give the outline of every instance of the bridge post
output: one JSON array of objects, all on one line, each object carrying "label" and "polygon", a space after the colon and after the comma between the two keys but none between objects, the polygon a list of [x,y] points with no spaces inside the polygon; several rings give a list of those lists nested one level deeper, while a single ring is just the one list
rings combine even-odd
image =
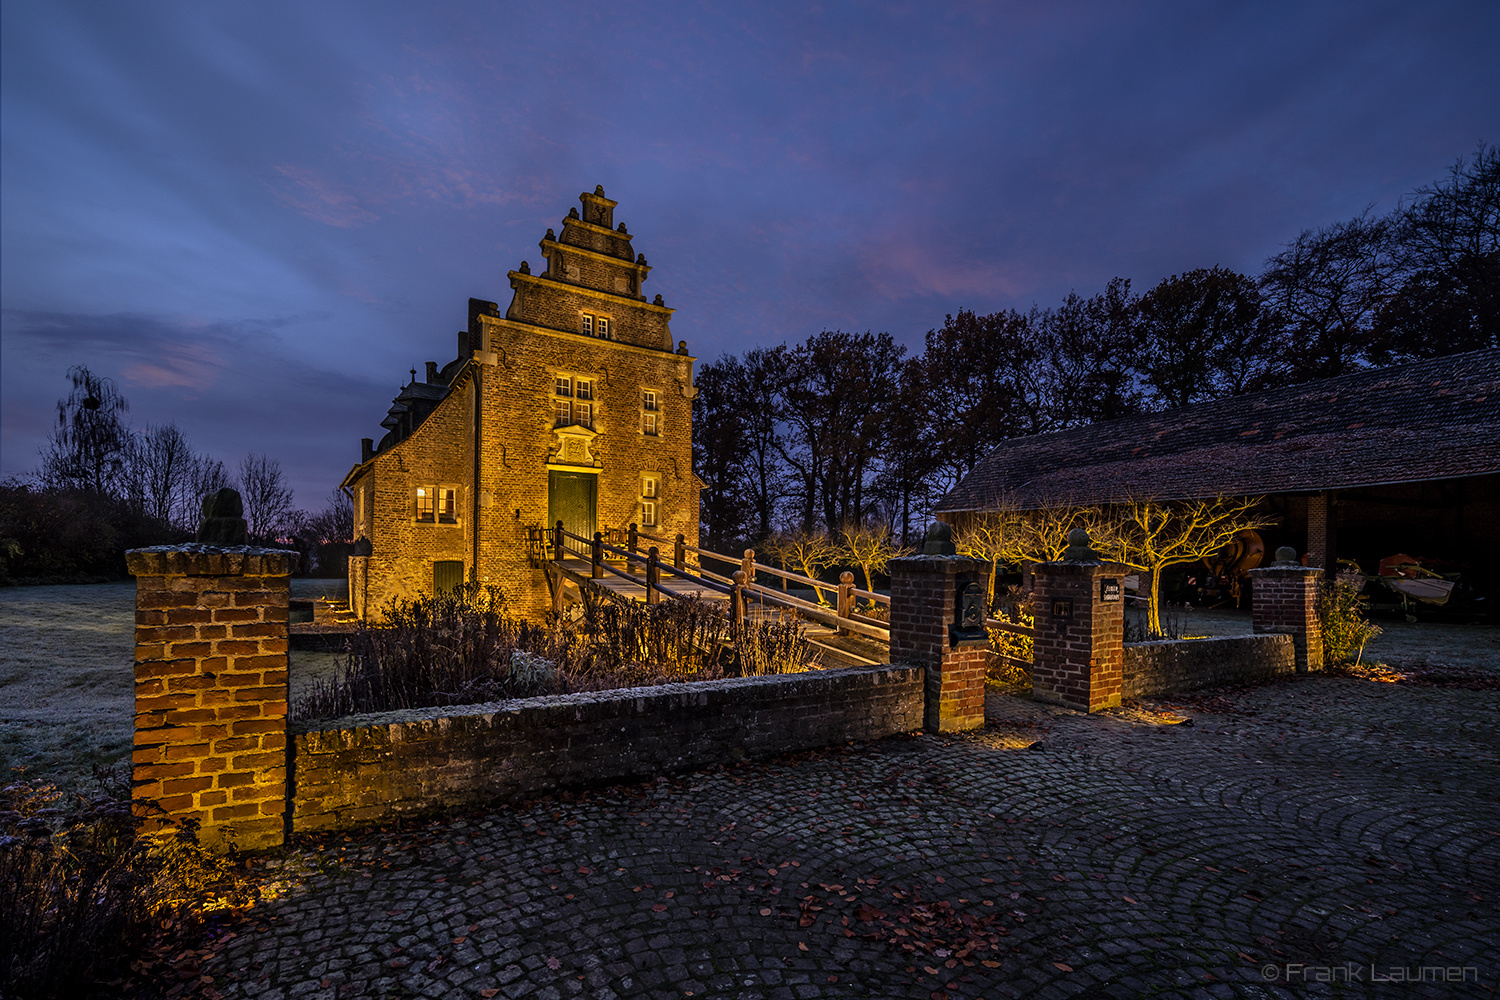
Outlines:
[{"label": "bridge post", "polygon": [[732,635],[735,642],[738,643],[745,616],[745,605],[744,586],[746,577],[743,570],[736,570],[733,575],[733,585],[730,597],[730,607]]},{"label": "bridge post", "polygon": [[558,520],[556,524],[556,531],[554,537],[554,559],[559,562],[563,561],[565,557],[564,528],[564,521]]},{"label": "bridge post", "polygon": [[627,569],[634,571],[637,560],[634,558],[638,551],[638,527],[636,523],[629,524],[628,541],[628,550],[632,556],[627,561]]},{"label": "bridge post", "polygon": [[602,532],[595,531],[592,546],[592,555],[591,578],[600,579],[603,575],[603,539]]},{"label": "bridge post", "polygon": [[753,586],[755,578],[755,551],[752,549],[745,549],[743,555],[741,570],[745,573],[745,584],[748,586]]},{"label": "bridge post", "polygon": [[646,571],[646,604],[651,605],[658,603],[659,567],[659,553],[656,546],[651,546],[648,552]]},{"label": "bridge post", "polygon": [[[842,618],[850,618],[854,609],[854,577],[851,571],[845,571],[840,574],[837,596],[837,615]],[[847,634],[847,630],[839,630]]]},{"label": "bridge post", "polygon": [[682,533],[677,533],[675,538],[674,549],[674,568],[679,571],[683,571],[686,567],[685,562],[686,558],[685,551],[685,535]]}]

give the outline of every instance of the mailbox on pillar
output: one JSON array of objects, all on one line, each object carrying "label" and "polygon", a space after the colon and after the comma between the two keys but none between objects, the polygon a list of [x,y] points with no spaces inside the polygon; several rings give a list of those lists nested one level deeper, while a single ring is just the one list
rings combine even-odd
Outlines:
[{"label": "mailbox on pillar", "polygon": [[981,584],[967,577],[967,574],[960,574],[956,579],[957,592],[955,602],[956,620],[949,627],[950,648],[966,648],[989,643],[985,625],[986,610],[984,606],[985,589]]}]

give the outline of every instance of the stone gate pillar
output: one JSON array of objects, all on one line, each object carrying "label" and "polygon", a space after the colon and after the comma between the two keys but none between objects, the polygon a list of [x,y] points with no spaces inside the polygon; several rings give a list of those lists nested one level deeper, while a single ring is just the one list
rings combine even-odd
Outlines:
[{"label": "stone gate pillar", "polygon": [[1322,566],[1301,566],[1294,548],[1284,546],[1277,550],[1275,562],[1271,566],[1249,570],[1252,581],[1252,628],[1254,633],[1288,634],[1293,635],[1297,673],[1320,671],[1323,666],[1323,647],[1317,607]]},{"label": "stone gate pillar", "polygon": [[892,559],[887,567],[891,580],[891,662],[924,666],[926,679],[925,728],[934,733],[980,728],[984,725],[985,672],[988,656],[988,638],[984,626],[984,603],[989,571],[988,562],[955,555],[950,526],[936,523],[929,528],[922,555]]},{"label": "stone gate pillar", "polygon": [[298,554],[282,550],[189,543],[128,551],[127,568],[137,578],[133,795],[137,801],[154,800],[172,820],[197,819],[205,846],[262,849],[282,844],[286,803],[287,637],[289,578]]},{"label": "stone gate pillar", "polygon": [[1032,599],[1034,620],[1033,695],[1035,699],[1089,713],[1120,705],[1123,680],[1123,640],[1124,636],[1122,580],[1125,566],[1104,561],[1092,550],[1086,531],[1074,528],[1062,561],[1036,565]]}]

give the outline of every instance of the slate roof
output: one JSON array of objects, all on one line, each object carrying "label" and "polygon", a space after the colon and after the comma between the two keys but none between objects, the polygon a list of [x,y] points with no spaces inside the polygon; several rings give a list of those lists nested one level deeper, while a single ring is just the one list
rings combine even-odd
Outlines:
[{"label": "slate roof", "polygon": [[1316,491],[1500,473],[1500,349],[1489,349],[1362,372],[1165,411],[1007,441],[991,451],[937,507],[938,512],[960,512],[1010,506],[1020,509],[1123,501],[1132,498],[1168,499]]}]

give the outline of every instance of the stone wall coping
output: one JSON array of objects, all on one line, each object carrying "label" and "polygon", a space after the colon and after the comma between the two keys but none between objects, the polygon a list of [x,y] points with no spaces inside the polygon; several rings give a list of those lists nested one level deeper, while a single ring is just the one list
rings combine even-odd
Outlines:
[{"label": "stone wall coping", "polygon": [[1272,642],[1277,642],[1290,637],[1285,633],[1259,632],[1232,636],[1216,636],[1185,639],[1163,639],[1124,643],[1125,648],[1151,647],[1155,648],[1186,645],[1190,644],[1197,645],[1229,644],[1261,640]]},{"label": "stone wall coping", "polygon": [[987,561],[963,555],[941,555],[919,554],[917,555],[896,557],[889,561],[887,569],[888,577],[892,568],[939,573],[949,573],[972,572],[989,565]]},{"label": "stone wall coping", "polygon": [[127,569],[134,576],[289,576],[297,567],[300,554],[293,550],[247,546],[219,546],[193,542],[131,549],[126,552]]},{"label": "stone wall coping", "polygon": [[1248,571],[1252,577],[1284,578],[1312,577],[1321,575],[1324,571],[1321,567],[1295,565],[1289,566],[1272,565],[1272,566],[1256,568]]},{"label": "stone wall coping", "polygon": [[1033,572],[1045,572],[1051,574],[1076,575],[1098,571],[1105,571],[1119,575],[1124,575],[1128,569],[1124,564],[1097,560],[1095,561],[1052,561],[1036,564],[1033,568]]},{"label": "stone wall coping", "polygon": [[565,708],[672,699],[700,700],[710,695],[761,687],[823,686],[859,676],[921,671],[924,667],[902,664],[885,664],[786,674],[722,679],[541,696],[461,705],[453,705],[353,715],[331,720],[306,720],[290,723],[289,732],[299,735],[316,732],[328,732],[429,723],[447,719],[473,718],[520,712],[528,710]]}]

